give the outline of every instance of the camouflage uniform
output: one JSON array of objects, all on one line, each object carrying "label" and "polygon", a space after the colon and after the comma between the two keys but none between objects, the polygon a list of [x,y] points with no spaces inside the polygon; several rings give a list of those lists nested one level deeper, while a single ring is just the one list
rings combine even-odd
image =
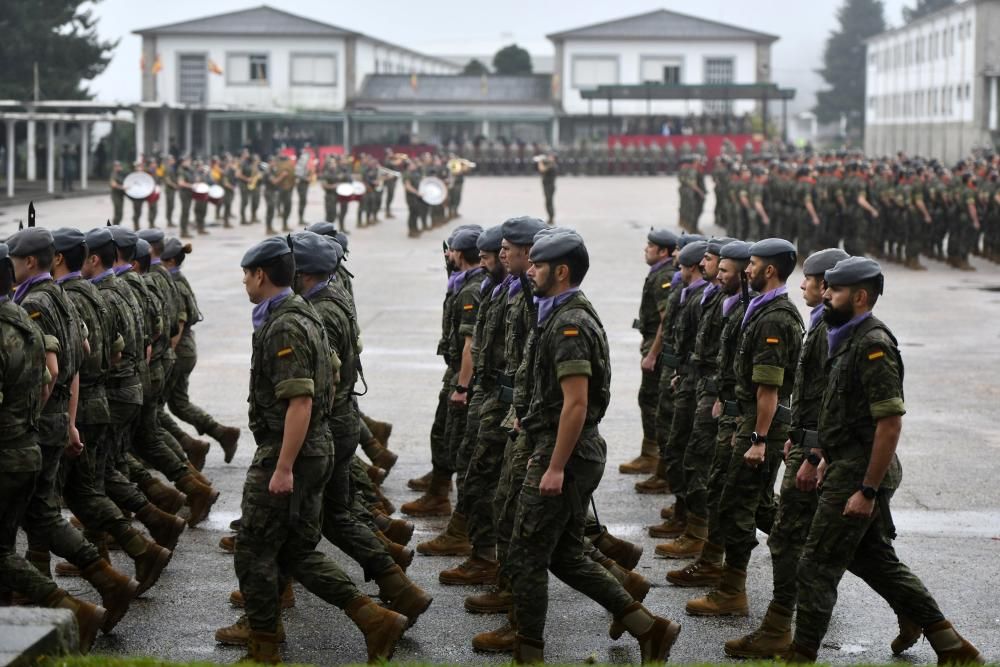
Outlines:
[{"label": "camouflage uniform", "polygon": [[[313,310],[299,296],[289,295],[279,302],[273,300],[267,320],[254,332],[249,401],[249,426],[258,445],[243,488],[241,527],[236,541],[235,568],[246,603],[246,614],[253,631],[275,632],[279,618],[279,568],[324,600],[343,609],[361,594],[341,568],[316,549],[322,531],[323,491],[333,472],[333,446],[328,418],[333,399],[333,361],[322,323]],[[291,495],[275,496],[268,489],[282,446],[288,400],[303,396],[312,398],[312,410],[307,433],[293,467],[294,489]]]},{"label": "camouflage uniform", "polygon": [[673,276],[671,293],[667,298],[664,309],[662,338],[663,344],[659,361],[658,401],[655,422],[658,447],[661,460],[667,459],[666,449],[674,413],[674,392],[671,381],[680,361],[673,348],[673,338],[675,324],[680,307],[682,287],[679,271]]},{"label": "camouflage uniform", "polygon": [[[650,351],[665,310],[668,297],[671,293],[672,279],[676,269],[672,258],[668,258],[652,266],[644,282],[640,301],[639,316],[634,324],[641,334],[640,356],[644,358]],[[644,440],[655,441],[657,436],[656,425],[656,413],[659,395],[660,366],[658,360],[653,372],[643,372],[639,390],[638,399]]]},{"label": "camouflage uniform", "polygon": [[894,610],[901,611],[923,629],[943,620],[943,615],[922,582],[899,560],[892,545],[895,533],[888,504],[903,475],[895,456],[878,493],[872,515],[866,520],[842,516],[847,499],[857,492],[869,465],[877,419],[904,415],[903,388],[903,366],[895,338],[877,318],[870,316],[850,322],[839,333],[842,342],[833,345],[826,366],[828,382],[823,395],[818,437],[829,465],[826,473],[818,507],[805,542],[799,566],[798,586],[800,593],[794,644],[813,650],[818,649],[829,624],[836,598],[836,590],[845,570],[850,570],[886,599]]},{"label": "camouflage uniform", "polygon": [[[547,603],[547,572],[550,568],[558,578],[587,595],[618,617],[634,600],[609,572],[586,555],[584,532],[590,498],[600,482],[606,457],[606,443],[597,431],[610,399],[610,362],[606,337],[599,319],[582,293],[576,292],[555,308],[547,322],[538,329],[536,344],[529,349],[525,366],[533,369],[531,400],[521,423],[531,452],[516,515],[510,554],[510,569],[517,573],[512,582],[515,618],[519,635],[536,640],[543,640]],[[541,496],[538,487],[554,449],[562,405],[561,378],[583,374],[589,378],[587,414],[582,432],[566,468],[562,494],[555,496]]]}]

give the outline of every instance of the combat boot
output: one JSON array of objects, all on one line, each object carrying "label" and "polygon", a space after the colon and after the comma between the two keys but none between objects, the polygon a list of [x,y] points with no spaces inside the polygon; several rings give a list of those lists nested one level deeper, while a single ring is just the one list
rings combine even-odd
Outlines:
[{"label": "combat boot", "polygon": [[97,590],[101,597],[103,607],[108,611],[101,629],[105,634],[110,633],[127,612],[131,602],[139,588],[139,582],[113,569],[110,564],[102,559],[98,559],[81,571],[81,576]]},{"label": "combat boot", "polygon": [[276,633],[270,633],[253,630],[249,630],[249,636],[248,653],[240,662],[251,662],[265,664],[281,664],[281,659],[279,645],[282,641]]},{"label": "combat boot", "polygon": [[391,660],[396,644],[406,629],[409,621],[407,617],[394,611],[379,606],[369,598],[362,595],[350,602],[344,610],[348,617],[355,623],[365,636],[369,663],[373,664],[381,660]]},{"label": "combat boot", "polygon": [[406,547],[412,538],[415,528],[414,523],[399,519],[392,519],[380,513],[374,515],[374,524],[392,541]]},{"label": "combat boot", "polygon": [[939,665],[952,664],[956,665],[977,663],[982,665],[985,661],[977,648],[959,634],[948,620],[943,620],[924,628],[924,634],[937,656]]},{"label": "combat boot", "polygon": [[684,506],[675,502],[672,516],[660,524],[647,527],[650,537],[658,539],[676,538],[684,533],[687,527],[687,518]]},{"label": "combat boot", "polygon": [[793,642],[784,653],[777,657],[781,663],[793,663],[808,664],[815,663],[817,658],[817,652],[802,646],[798,645]]},{"label": "combat boot", "polygon": [[480,633],[474,636],[472,643],[474,650],[493,653],[505,653],[513,651],[516,637],[516,630],[509,621],[496,630]]},{"label": "combat boot", "polygon": [[635,491],[640,494],[651,495],[669,494],[671,490],[669,482],[667,478],[667,465],[666,461],[662,459],[658,459],[657,465],[652,475],[643,481],[637,482],[634,486]]},{"label": "combat boot", "polygon": [[473,548],[469,540],[467,530],[467,519],[464,514],[454,512],[451,516],[446,528],[443,532],[432,539],[418,544],[416,548],[417,552],[427,556],[467,556],[472,554]]},{"label": "combat boot", "polygon": [[98,632],[104,623],[108,612],[104,608],[76,598],[68,594],[65,590],[57,589],[45,602],[45,607],[67,609],[72,612],[76,620],[78,628],[79,644],[80,653],[84,654],[88,653]]},{"label": "combat boot", "polygon": [[[108,536],[106,532],[84,529],[84,537],[96,547],[101,558],[105,561],[109,563],[111,562],[108,543]],[[61,561],[55,565],[54,572],[57,576],[72,577],[77,577],[81,576],[81,571],[74,565],[67,561]]]},{"label": "combat boot", "polygon": [[433,470],[420,477],[408,480],[407,487],[413,491],[424,492],[430,488],[430,484],[433,477]]},{"label": "combat boot", "polygon": [[593,541],[594,546],[606,556],[612,559],[623,568],[631,571],[638,564],[643,552],[643,546],[612,536],[603,526],[601,532]]},{"label": "combat boot", "polygon": [[182,493],[167,485],[154,476],[150,475],[149,477],[138,483],[140,489],[150,502],[154,504],[166,513],[175,514],[186,504],[186,496]]},{"label": "combat boot", "polygon": [[234,554],[236,545],[236,536],[235,535],[231,536],[227,536],[220,539],[219,546],[221,550],[225,552],[230,554]]},{"label": "combat boot", "polygon": [[439,583],[446,585],[487,585],[496,583],[499,567],[499,562],[473,555],[456,567],[439,572]]},{"label": "combat boot", "polygon": [[223,450],[225,463],[231,463],[238,448],[238,444],[241,433],[240,429],[236,427],[230,427],[217,424],[207,433],[213,438],[218,441],[222,450]]},{"label": "combat boot", "polygon": [[718,587],[710,592],[705,596],[688,601],[685,610],[689,615],[700,616],[749,616],[749,608],[745,590],[746,572],[724,566]]},{"label": "combat boot", "polygon": [[387,604],[389,609],[405,616],[408,620],[407,628],[412,627],[418,619],[429,607],[433,601],[432,597],[406,576],[402,569],[398,565],[393,567],[374,578],[379,588],[379,597]]},{"label": "combat boot", "polygon": [[389,554],[393,559],[395,563],[401,567],[405,572],[412,562],[414,555],[414,551],[390,541],[381,531],[376,530],[372,532],[385,546]]},{"label": "combat boot", "polygon": [[25,553],[25,559],[46,578],[52,579],[51,566],[51,556],[49,551],[33,550],[29,548]]},{"label": "combat boot", "polygon": [[[605,559],[599,563],[608,570],[636,602],[643,602],[651,587],[650,582],[639,573],[625,570],[611,559]],[[626,630],[619,620],[613,620],[609,629],[609,637],[616,642]]]},{"label": "combat boot", "polygon": [[666,662],[669,657],[671,649],[681,630],[681,626],[674,621],[653,615],[640,602],[633,602],[615,619],[639,642],[642,664]]},{"label": "combat boot", "polygon": [[656,471],[660,459],[658,446],[655,440],[648,438],[643,438],[642,442],[640,455],[631,461],[619,465],[619,472],[622,474],[650,474]]},{"label": "combat boot", "polygon": [[[190,461],[186,461],[186,466],[188,470],[194,477],[197,481],[206,486],[211,487],[212,483],[203,473],[196,468],[194,466]],[[187,503],[190,505],[190,502]]]},{"label": "combat boot", "polygon": [[178,441],[191,464],[199,471],[203,470],[210,447],[209,443],[193,437],[189,435],[185,435]]},{"label": "combat boot", "polygon": [[688,515],[685,533],[669,543],[658,545],[655,550],[655,556],[674,559],[697,558],[701,553],[707,538],[708,532],[707,519],[695,515]]},{"label": "combat boot", "polygon": [[365,465],[365,471],[367,476],[372,483],[377,486],[381,484],[385,479],[387,474],[385,470],[376,466],[370,465]]},{"label": "combat boot", "polygon": [[362,449],[372,464],[385,470],[387,474],[397,462],[398,456],[386,448],[379,439],[374,437],[367,442],[362,444]]},{"label": "combat boot", "polygon": [[[279,609],[289,609],[295,607],[295,599],[294,590],[290,581],[288,581],[279,599]],[[232,606],[238,608],[245,608],[245,598],[240,590],[236,590],[231,593],[229,600]]]},{"label": "combat boot", "polygon": [[671,519],[674,515],[674,506],[672,505],[661,508],[660,515],[661,519],[666,520]]},{"label": "combat boot", "polygon": [[[217,629],[215,633],[215,640],[219,643],[226,645],[241,646],[248,646],[250,642],[251,630],[247,616],[244,613],[233,625]],[[286,635],[280,616],[277,623],[277,628],[274,634],[277,642],[283,644],[286,640]]]},{"label": "combat boot", "polygon": [[452,484],[450,475],[435,475],[432,479],[427,492],[417,500],[406,503],[401,506],[401,511],[405,514],[418,517],[441,516],[447,516],[453,513],[449,497]]},{"label": "combat boot", "polygon": [[792,611],[772,601],[759,628],[745,636],[725,643],[724,649],[727,657],[769,660],[786,653],[790,648],[792,641],[791,625],[793,613]]},{"label": "combat boot", "polygon": [[182,518],[172,514],[165,513],[151,503],[147,504],[137,512],[135,516],[147,529],[155,542],[168,550],[173,551],[176,547],[180,536],[186,528],[187,524]]},{"label": "combat boot", "polygon": [[723,569],[722,565],[723,549],[717,545],[706,543],[699,558],[681,570],[668,571],[666,578],[669,583],[681,587],[717,587],[721,579]]},{"label": "combat boot", "polygon": [[135,595],[140,596],[155,584],[172,558],[172,551],[168,550],[154,542],[148,540],[141,534],[134,530],[130,529],[128,537],[122,541],[123,550],[134,560],[135,578],[140,583]]},{"label": "combat boot", "polygon": [[483,594],[467,596],[464,601],[464,607],[467,612],[477,614],[497,614],[509,612],[512,606],[512,595],[509,589],[498,587]]},{"label": "combat boot", "polygon": [[917,643],[922,635],[922,628],[917,624],[908,618],[903,616],[897,616],[899,631],[897,636],[891,643],[891,648],[894,655],[900,655]]},{"label": "combat boot", "polygon": [[219,496],[219,492],[212,488],[198,481],[193,474],[188,474],[177,480],[175,486],[187,496],[190,509],[190,515],[188,519],[188,525],[193,528],[205,519]]},{"label": "combat boot", "polygon": [[544,664],[544,641],[529,638],[519,634],[515,634],[513,645],[513,664]]}]

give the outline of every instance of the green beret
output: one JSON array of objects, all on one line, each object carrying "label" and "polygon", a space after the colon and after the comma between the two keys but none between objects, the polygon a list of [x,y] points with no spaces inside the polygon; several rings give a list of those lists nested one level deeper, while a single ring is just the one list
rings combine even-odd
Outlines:
[{"label": "green beret", "polygon": [[114,240],[112,235],[108,227],[99,227],[87,231],[85,234],[85,241],[90,251],[94,251],[109,244],[113,244]]},{"label": "green beret", "polygon": [[676,234],[667,229],[659,229],[651,228],[647,236],[649,242],[662,248],[676,247],[678,242],[678,238]]},{"label": "green beret", "polygon": [[142,259],[151,256],[151,248],[149,242],[141,238],[137,240],[134,258],[137,259]]},{"label": "green beret", "polygon": [[683,266],[695,266],[700,264],[705,255],[708,250],[709,244],[704,241],[698,241],[686,244],[680,252],[678,256],[678,263]]},{"label": "green beret", "polygon": [[870,280],[878,280],[878,293],[882,294],[884,279],[881,267],[876,261],[865,257],[852,256],[840,261],[832,268],[825,271],[825,280],[829,286],[850,286]]},{"label": "green beret", "polygon": [[74,228],[63,227],[52,231],[53,243],[54,248],[57,253],[62,253],[85,244],[86,238],[83,232]]},{"label": "green beret", "polygon": [[266,239],[251,247],[244,255],[241,262],[241,269],[256,268],[268,263],[277,258],[283,256],[292,252],[285,237],[281,236],[274,236]]},{"label": "green beret", "polygon": [[139,238],[145,240],[151,244],[163,242],[165,235],[162,229],[144,229],[138,232]]},{"label": "green beret", "polygon": [[8,238],[6,242],[11,257],[26,257],[51,248],[53,244],[53,238],[51,233],[48,229],[37,227],[30,227],[19,231]]},{"label": "green beret", "polygon": [[752,244],[748,242],[736,240],[726,244],[721,248],[719,253],[720,259],[729,259],[737,261],[748,261],[751,255],[750,251]]},{"label": "green beret", "polygon": [[529,257],[532,262],[549,262],[564,257],[576,249],[586,247],[582,238],[575,230],[562,229],[548,234],[536,236],[530,252]]},{"label": "green beret", "polygon": [[537,218],[526,216],[522,216],[506,220],[502,225],[502,238],[508,240],[510,243],[521,246],[529,246],[533,244],[536,234],[542,229],[546,227],[545,223]]},{"label": "green beret", "polygon": [[808,256],[803,265],[803,274],[809,276],[823,276],[828,270],[833,268],[838,262],[851,256],[843,250],[836,248],[830,248],[817,251]]},{"label": "green beret", "polygon": [[752,245],[750,251],[752,256],[767,258],[773,257],[787,253],[796,254],[796,249],[794,245],[785,239],[777,238],[769,238],[758,241]]},{"label": "green beret", "polygon": [[708,247],[706,252],[720,257],[722,247],[736,240],[729,237],[722,237],[720,238],[713,238],[708,241]]},{"label": "green beret", "polygon": [[311,231],[303,231],[293,234],[291,238],[296,268],[297,272],[312,274],[332,274],[337,270],[340,256],[337,249],[339,246],[329,237],[320,235]]},{"label": "green beret", "polygon": [[117,225],[107,227],[111,234],[116,247],[120,249],[135,247],[139,238],[135,232]]},{"label": "green beret", "polygon": [[454,251],[463,252],[477,249],[477,242],[481,234],[481,230],[477,230],[472,228],[459,229],[454,233],[449,241],[449,248]]},{"label": "green beret", "polygon": [[477,248],[482,252],[498,253],[501,249],[502,235],[502,225],[496,225],[484,231],[479,237],[477,241]]}]

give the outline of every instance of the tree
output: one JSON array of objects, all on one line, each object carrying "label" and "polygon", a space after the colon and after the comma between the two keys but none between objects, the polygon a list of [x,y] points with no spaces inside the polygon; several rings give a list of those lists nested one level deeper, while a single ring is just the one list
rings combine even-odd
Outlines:
[{"label": "tree", "polygon": [[532,64],[530,54],[524,49],[514,43],[499,50],[495,55],[493,59],[493,66],[495,73],[503,75],[523,75],[532,73]]},{"label": "tree", "polygon": [[3,75],[0,79],[0,99],[28,100],[34,97],[34,81],[33,66],[37,63],[41,97],[49,99],[90,99],[92,95],[82,82],[94,78],[106,68],[118,41],[100,41],[96,31],[96,21],[90,8],[82,9],[80,5],[93,4],[84,0],[0,0],[0,60],[3,64]]},{"label": "tree", "polygon": [[907,24],[925,15],[955,4],[955,0],[917,0],[915,7],[903,7],[902,12],[903,20]]},{"label": "tree", "polygon": [[481,62],[477,59],[474,58],[466,64],[463,70],[463,75],[479,76],[489,74],[488,68]]},{"label": "tree", "polygon": [[831,33],[826,43],[824,53],[824,66],[818,71],[829,87],[817,93],[817,104],[814,110],[819,120],[824,123],[839,121],[842,116],[846,117],[849,135],[861,128],[865,104],[865,73],[866,39],[885,30],[884,8],[882,0],[846,0],[837,13],[839,29]]}]

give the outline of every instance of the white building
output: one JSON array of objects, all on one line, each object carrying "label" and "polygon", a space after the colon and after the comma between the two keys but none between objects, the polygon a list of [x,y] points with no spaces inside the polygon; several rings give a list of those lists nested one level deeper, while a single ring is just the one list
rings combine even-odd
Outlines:
[{"label": "white building", "polygon": [[998,128],[998,78],[1000,74],[1000,0],[968,0],[925,16],[903,27],[882,33],[867,40],[866,68],[865,151],[873,155],[893,154],[899,151],[953,162],[978,147],[993,146]]}]

